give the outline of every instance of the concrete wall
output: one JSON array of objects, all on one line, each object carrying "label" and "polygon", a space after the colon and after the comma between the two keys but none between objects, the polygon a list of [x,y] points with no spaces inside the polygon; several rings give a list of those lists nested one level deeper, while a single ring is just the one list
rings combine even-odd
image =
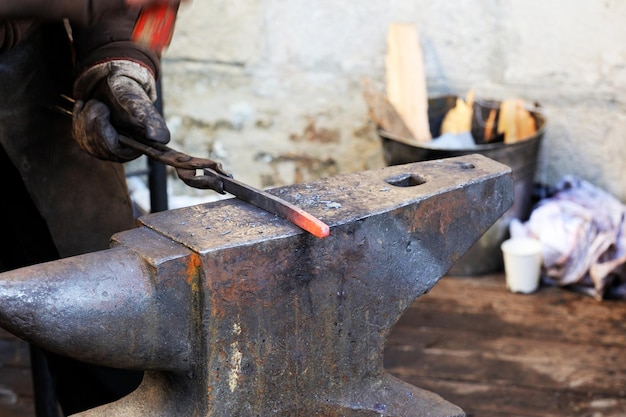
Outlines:
[{"label": "concrete wall", "polygon": [[[192,154],[217,158],[239,179],[260,187],[283,185],[331,175],[384,166],[380,146],[362,98],[360,80],[363,75],[384,83],[387,26],[392,22],[409,22],[418,29],[424,54],[429,95],[464,94],[473,87],[478,97],[500,99],[517,97],[541,103],[550,124],[542,146],[537,180],[552,184],[568,172],[584,177],[626,202],[626,58],[626,2],[619,0],[365,0],[246,0],[196,0],[182,7],[172,43],[163,58],[163,87],[166,117],[173,134],[173,146]],[[173,180],[170,191],[176,196],[205,196]]]}]

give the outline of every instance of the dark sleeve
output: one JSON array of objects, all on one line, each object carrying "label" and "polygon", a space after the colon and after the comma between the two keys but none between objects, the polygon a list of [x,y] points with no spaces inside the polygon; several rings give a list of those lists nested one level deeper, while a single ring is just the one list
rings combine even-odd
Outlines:
[{"label": "dark sleeve", "polygon": [[159,74],[159,69],[160,56],[155,52],[132,41],[131,36],[139,11],[138,9],[128,9],[122,12],[105,12],[97,22],[89,26],[73,25],[73,37],[76,50],[77,63],[79,72],[95,64],[115,59],[123,59],[135,61],[149,68],[157,78]]},{"label": "dark sleeve", "polygon": [[0,19],[15,18],[31,18],[45,20],[58,20],[64,18],[86,25],[90,24],[97,20],[101,14],[110,11],[121,10],[125,7],[124,0],[0,0]]},{"label": "dark sleeve", "polygon": [[19,43],[25,38],[27,37],[30,32],[31,28],[35,26],[35,22],[33,20],[25,19],[16,20],[12,19],[6,19],[4,20],[0,20],[0,54],[7,51]]}]

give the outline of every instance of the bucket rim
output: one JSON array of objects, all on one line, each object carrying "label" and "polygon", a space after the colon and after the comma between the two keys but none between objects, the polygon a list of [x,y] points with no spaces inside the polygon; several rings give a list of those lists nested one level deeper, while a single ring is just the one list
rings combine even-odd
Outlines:
[{"label": "bucket rim", "polygon": [[[468,147],[448,149],[444,148],[428,146],[426,142],[417,142],[416,140],[396,135],[377,126],[377,134],[382,138],[392,140],[413,147],[433,151],[448,151],[469,153],[506,148],[524,146],[542,138],[547,128],[548,123],[544,113],[536,108],[529,111],[538,121],[539,127],[535,133],[527,138],[512,144],[506,144],[502,142],[483,144],[477,144],[472,147]],[[441,97],[431,97],[429,100],[443,99],[456,96],[443,96]],[[491,100],[495,102],[498,100]]]}]

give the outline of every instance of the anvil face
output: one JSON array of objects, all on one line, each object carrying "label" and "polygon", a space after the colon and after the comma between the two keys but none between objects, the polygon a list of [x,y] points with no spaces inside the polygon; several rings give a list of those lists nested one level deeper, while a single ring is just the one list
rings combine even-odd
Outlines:
[{"label": "anvil face", "polygon": [[[270,191],[312,213],[332,227],[330,236],[320,240],[279,218],[234,199],[145,216],[139,228],[115,235],[112,250],[0,274],[0,316],[2,326],[24,337],[24,317],[30,317],[27,339],[61,353],[105,365],[148,370],[139,390],[117,402],[81,414],[87,416],[373,416],[461,416],[464,412],[437,396],[393,378],[383,368],[382,354],[387,336],[397,319],[416,298],[431,289],[456,261],[513,203],[511,169],[478,154],[346,175]],[[71,305],[59,305],[56,295],[78,292],[85,294]],[[55,310],[53,317],[33,320],[33,311]],[[70,324],[48,332],[51,321],[69,320]],[[44,290],[35,283],[42,280],[50,283]]]}]

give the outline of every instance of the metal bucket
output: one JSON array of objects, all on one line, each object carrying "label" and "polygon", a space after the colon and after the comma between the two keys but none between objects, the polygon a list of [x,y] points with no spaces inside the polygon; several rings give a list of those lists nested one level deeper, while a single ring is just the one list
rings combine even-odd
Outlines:
[{"label": "metal bucket", "polygon": [[[546,119],[541,113],[531,110],[531,115],[536,119],[537,133],[530,138],[513,144],[496,143],[482,144],[472,148],[450,150],[429,148],[416,143],[412,140],[395,136],[382,130],[378,132],[382,142],[384,158],[387,165],[397,165],[427,160],[439,159],[476,153],[481,154],[511,167],[515,190],[515,196],[513,205],[470,249],[449,271],[448,275],[480,275],[503,270],[503,260],[500,245],[508,236],[509,223],[514,217],[525,221],[530,214],[532,207],[532,192],[540,143],[545,131]],[[457,99],[454,95],[429,99],[429,123],[433,137],[439,136],[442,122],[447,111],[454,107]],[[492,103],[475,104],[475,112],[493,105]]]}]

